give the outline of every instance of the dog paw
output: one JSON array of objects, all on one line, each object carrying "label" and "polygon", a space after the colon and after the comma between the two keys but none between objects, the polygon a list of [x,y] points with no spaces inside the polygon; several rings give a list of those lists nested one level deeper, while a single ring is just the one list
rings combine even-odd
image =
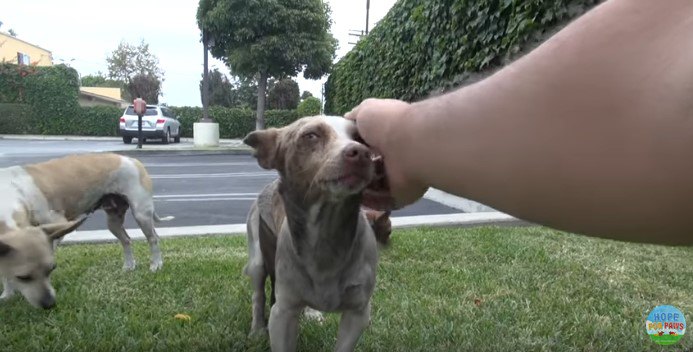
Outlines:
[{"label": "dog paw", "polygon": [[163,268],[163,262],[155,262],[150,264],[150,270],[151,272],[155,272]]},{"label": "dog paw", "polygon": [[264,337],[268,335],[268,330],[266,326],[261,326],[252,328],[248,335],[249,338],[260,338]]},{"label": "dog paw", "polygon": [[315,310],[311,308],[305,308],[303,314],[305,318],[309,320],[314,321],[322,325],[325,321],[325,318],[322,312]]},{"label": "dog paw", "polygon": [[130,262],[132,263],[124,263],[123,267],[121,268],[125,271],[131,271],[135,270],[136,265],[135,262]]}]

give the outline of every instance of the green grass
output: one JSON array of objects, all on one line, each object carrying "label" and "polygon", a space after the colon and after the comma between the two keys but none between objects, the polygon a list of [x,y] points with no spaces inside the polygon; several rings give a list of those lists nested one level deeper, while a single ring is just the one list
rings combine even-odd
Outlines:
[{"label": "green grass", "polygon": [[[693,322],[693,249],[632,244],[586,238],[536,227],[524,228],[483,227],[471,229],[416,229],[394,232],[392,246],[381,254],[371,326],[365,331],[357,350],[365,351],[693,351],[693,332],[689,332],[674,346],[657,346],[645,332],[645,318],[654,305],[669,304],[677,307]],[[268,351],[267,338],[248,339],[251,291],[248,279],[240,273],[246,258],[245,236],[237,237],[206,237],[163,240],[164,270],[155,274],[147,272],[148,253],[145,243],[137,242],[138,269],[134,272],[122,272],[122,252],[117,244],[68,246],[58,249],[58,268],[52,278],[58,294],[58,306],[50,312],[32,308],[20,297],[0,304],[0,351]],[[307,321],[302,322],[299,349],[305,351],[332,351],[339,317],[331,313],[323,326]],[[181,322],[172,318],[177,312],[191,315],[191,322]]]}]

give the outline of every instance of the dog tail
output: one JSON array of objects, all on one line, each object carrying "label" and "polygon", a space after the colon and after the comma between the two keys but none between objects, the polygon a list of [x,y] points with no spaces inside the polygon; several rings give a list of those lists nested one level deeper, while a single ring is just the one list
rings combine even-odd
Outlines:
[{"label": "dog tail", "polygon": [[155,211],[154,213],[154,221],[158,223],[161,222],[171,221],[172,220],[176,218],[173,216],[168,216],[161,218]]}]

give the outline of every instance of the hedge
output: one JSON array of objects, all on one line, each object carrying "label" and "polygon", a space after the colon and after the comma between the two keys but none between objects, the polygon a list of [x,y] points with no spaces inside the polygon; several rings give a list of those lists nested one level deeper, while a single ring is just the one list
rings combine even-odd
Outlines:
[{"label": "hedge", "polygon": [[326,112],[340,114],[346,112],[368,97],[391,98],[413,101],[466,83],[480,73],[488,72],[513,60],[529,47],[545,39],[553,30],[597,4],[602,0],[474,0],[399,0],[380,23],[346,55],[335,65],[326,85]]},{"label": "hedge", "polygon": [[14,104],[0,103],[0,134],[32,134],[63,135],[102,136],[118,136],[118,118],[122,115],[123,109],[109,106],[77,107],[74,114],[62,117],[40,118],[30,104]]},{"label": "hedge", "polygon": [[[109,106],[77,107],[75,114],[59,117],[54,116],[50,118],[37,118],[38,114],[32,106],[27,104],[14,104],[0,103],[0,134],[35,134],[58,135],[107,136],[118,136],[118,120],[122,115],[123,109]],[[210,114],[220,125],[220,138],[241,138],[255,129],[255,114],[253,110],[219,107],[210,107]],[[202,109],[198,107],[170,107],[181,123],[182,137],[192,137],[193,131],[193,123],[197,122],[202,114]],[[299,117],[295,110],[268,110],[266,114],[266,122],[268,127],[278,127],[288,125]],[[50,119],[50,123],[45,122]]]},{"label": "hedge", "polygon": [[19,128],[30,129],[35,133],[68,134],[71,126],[63,121],[74,119],[80,114],[78,102],[79,90],[79,79],[76,70],[65,65],[58,65],[46,67],[38,67],[30,65],[16,65],[8,63],[0,63],[0,103],[19,104],[29,104],[32,118],[30,127],[25,126]]},{"label": "hedge", "polygon": [[[255,129],[255,112],[249,109],[228,108],[217,106],[211,106],[208,112],[215,122],[219,123],[220,133],[220,138],[242,138]],[[181,123],[182,137],[192,137],[193,131],[193,123],[197,122],[202,115],[202,108],[198,107],[171,107],[171,109],[178,118]],[[265,111],[266,127],[278,127],[287,125],[299,118],[295,110],[269,110]]]},{"label": "hedge", "polygon": [[33,112],[31,108],[28,104],[4,103],[0,103],[0,134],[33,134],[38,133],[37,127],[33,120]]}]

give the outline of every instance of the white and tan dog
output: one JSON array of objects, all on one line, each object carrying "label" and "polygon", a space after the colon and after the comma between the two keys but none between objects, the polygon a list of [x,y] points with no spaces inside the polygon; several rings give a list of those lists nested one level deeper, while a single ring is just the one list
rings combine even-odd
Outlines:
[{"label": "white and tan dog", "polygon": [[374,165],[368,147],[355,141],[356,129],[353,122],[339,117],[317,116],[304,118],[280,129],[271,129],[250,133],[243,141],[254,148],[260,167],[278,170],[280,178],[266,187],[251,208],[248,218],[248,234],[249,260],[244,272],[251,277],[254,291],[251,333],[264,330],[265,280],[270,275],[275,301],[271,308],[269,322],[271,351],[296,351],[299,315],[307,308],[311,315],[321,311],[342,313],[336,348],[337,351],[352,351],[370,319],[370,300],[375,286],[377,263],[376,237],[361,207],[362,192],[375,176]]},{"label": "white and tan dog", "polygon": [[[150,270],[155,271],[161,268],[163,264],[154,223],[169,220],[174,217],[161,218],[155,213],[152,195],[152,182],[142,163],[135,159],[115,154],[95,153],[69,156],[35,164],[0,169],[0,193],[4,199],[0,202],[0,244],[5,246],[4,256],[15,256],[10,260],[3,258],[0,267],[12,261],[14,267],[23,266],[16,258],[22,258],[26,267],[36,266],[38,262],[45,262],[46,248],[34,248],[49,245],[49,241],[33,241],[29,233],[38,233],[36,227],[48,224],[67,224],[98,209],[104,209],[108,218],[108,229],[119,239],[124,251],[124,269],[133,270],[135,265],[130,239],[123,226],[125,212],[130,207],[136,221],[148,240],[151,254]],[[14,292],[15,285],[32,304],[39,305],[31,298],[37,295],[29,292],[27,286],[17,275],[17,268],[9,270],[2,270],[4,290],[0,298],[9,298]],[[67,233],[51,234],[54,243]],[[26,253],[44,253],[38,256]]]}]

